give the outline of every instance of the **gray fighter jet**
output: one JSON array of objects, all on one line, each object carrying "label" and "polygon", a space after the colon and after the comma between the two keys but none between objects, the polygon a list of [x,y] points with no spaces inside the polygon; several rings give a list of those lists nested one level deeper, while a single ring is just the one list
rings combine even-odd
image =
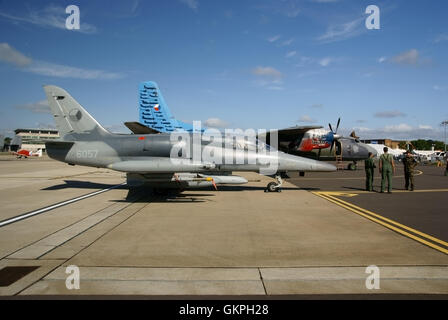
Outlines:
[{"label": "gray fighter jet", "polygon": [[146,185],[158,188],[173,188],[180,189],[228,184],[237,184],[248,183],[244,177],[232,175],[232,171],[251,171],[275,177],[277,181],[269,183],[266,190],[271,192],[280,190],[282,179],[287,171],[307,172],[312,171],[335,171],[336,167],[330,164],[284,153],[276,150],[259,140],[244,140],[219,134],[209,136],[199,133],[176,132],[170,133],[126,134],[113,134],[105,129],[64,89],[54,86],[43,86],[60,135],[62,139],[45,142],[47,153],[52,158],[69,164],[111,169],[126,173],[128,187]]}]

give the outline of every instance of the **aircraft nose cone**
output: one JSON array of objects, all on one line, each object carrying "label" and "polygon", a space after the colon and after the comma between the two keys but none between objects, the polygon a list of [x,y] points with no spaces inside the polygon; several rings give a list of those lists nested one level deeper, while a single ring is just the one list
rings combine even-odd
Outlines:
[{"label": "aircraft nose cone", "polygon": [[329,172],[338,170],[334,165],[324,162],[306,158],[291,155],[287,154],[281,154],[280,159],[280,164],[279,162],[280,169],[295,171],[314,172],[314,171],[319,172]]}]

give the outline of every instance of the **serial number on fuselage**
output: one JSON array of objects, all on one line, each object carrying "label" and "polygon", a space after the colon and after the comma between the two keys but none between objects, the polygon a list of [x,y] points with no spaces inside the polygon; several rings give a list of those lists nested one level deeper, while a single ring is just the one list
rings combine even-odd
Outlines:
[{"label": "serial number on fuselage", "polygon": [[86,158],[90,159],[97,158],[98,152],[98,150],[81,150],[76,152],[76,157],[79,158]]}]

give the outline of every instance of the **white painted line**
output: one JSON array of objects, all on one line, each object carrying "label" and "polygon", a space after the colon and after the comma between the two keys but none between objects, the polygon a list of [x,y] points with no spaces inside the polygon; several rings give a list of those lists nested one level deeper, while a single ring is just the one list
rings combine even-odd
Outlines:
[{"label": "white painted line", "polygon": [[47,207],[31,212],[11,218],[0,222],[0,227],[28,218],[37,215],[57,208],[63,206],[82,200],[91,197],[111,190],[117,188],[126,184],[127,183],[123,183],[106,189],[104,189],[91,193],[69,200]]}]

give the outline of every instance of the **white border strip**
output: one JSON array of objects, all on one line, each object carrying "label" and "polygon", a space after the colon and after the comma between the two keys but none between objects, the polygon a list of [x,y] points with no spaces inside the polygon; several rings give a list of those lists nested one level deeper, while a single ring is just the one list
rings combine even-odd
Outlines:
[{"label": "white border strip", "polygon": [[57,208],[63,206],[94,196],[111,190],[117,188],[121,186],[126,185],[126,183],[123,183],[109,188],[100,190],[92,193],[86,194],[86,195],[69,200],[37,210],[32,212],[17,216],[13,218],[0,222],[0,227],[28,218]]}]

